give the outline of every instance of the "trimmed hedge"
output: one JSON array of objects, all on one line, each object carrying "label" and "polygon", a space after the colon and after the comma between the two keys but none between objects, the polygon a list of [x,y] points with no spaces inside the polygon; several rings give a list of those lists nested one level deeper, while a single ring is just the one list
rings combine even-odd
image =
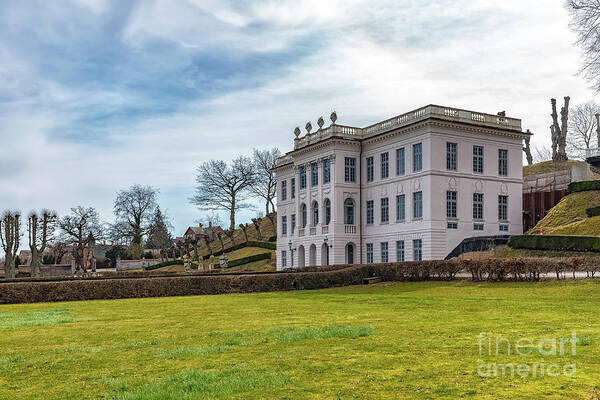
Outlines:
[{"label": "trimmed hedge", "polygon": [[[256,247],[263,248],[271,250],[276,250],[276,243],[270,242],[252,241],[245,242],[239,243],[224,250],[220,250],[216,252],[213,252],[212,256],[218,257],[226,253],[247,247]],[[210,258],[210,254],[202,256],[204,260],[208,260]]]},{"label": "trimmed hedge", "polygon": [[586,214],[588,218],[594,217],[596,216],[600,216],[600,206],[598,206],[596,207],[587,208],[586,210]]},{"label": "trimmed hedge", "polygon": [[600,252],[600,237],[592,236],[571,236],[549,235],[513,235],[508,242],[508,246],[512,248],[518,248],[540,250],[554,250],[591,252]]},{"label": "trimmed hedge", "polygon": [[238,259],[228,262],[228,267],[233,267],[246,264],[252,262],[260,260],[271,259],[272,255],[272,252],[269,252],[265,253],[257,254]]},{"label": "trimmed hedge", "polygon": [[573,182],[568,185],[568,192],[571,193],[580,192],[585,191],[600,190],[600,180],[589,180],[587,181]]},{"label": "trimmed hedge", "polygon": [[586,271],[594,273],[600,268],[596,263],[587,263],[584,257],[565,259],[529,259],[525,258],[511,259],[429,261],[341,266],[293,270],[279,273],[260,273],[185,275],[162,277],[107,279],[90,280],[86,279],[51,282],[12,282],[0,284],[0,303],[24,303],[85,300],[196,295],[316,289],[357,284],[362,283],[364,278],[379,277],[384,281],[450,280],[455,278],[460,271],[468,271],[472,280],[482,280],[495,281],[508,279],[537,281],[543,273],[555,273],[558,279],[568,271]]},{"label": "trimmed hedge", "polygon": [[157,264],[145,267],[144,268],[145,271],[148,271],[157,269],[168,266],[175,265],[182,265],[185,263],[181,260],[173,260],[171,261],[167,261]]}]

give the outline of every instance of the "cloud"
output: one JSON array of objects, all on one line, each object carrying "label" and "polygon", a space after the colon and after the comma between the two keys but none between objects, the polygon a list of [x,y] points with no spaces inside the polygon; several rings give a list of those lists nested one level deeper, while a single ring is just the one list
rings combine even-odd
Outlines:
[{"label": "cloud", "polygon": [[577,75],[579,57],[561,0],[505,1],[497,4],[486,1],[233,1],[193,0],[176,2],[158,1],[69,1],[53,2],[8,2],[0,15],[0,141],[3,150],[0,160],[0,208],[53,208],[63,214],[76,204],[97,206],[105,220],[110,220],[115,192],[137,182],[162,188],[160,200],[172,216],[178,233],[202,214],[186,201],[193,193],[196,166],[211,158],[231,159],[238,154],[250,154],[252,148],[278,146],[283,152],[292,148],[293,128],[336,109],[343,124],[363,126],[433,103],[494,113],[504,109],[534,132],[533,145],[549,142],[549,98],[570,95],[576,104],[595,96]]}]

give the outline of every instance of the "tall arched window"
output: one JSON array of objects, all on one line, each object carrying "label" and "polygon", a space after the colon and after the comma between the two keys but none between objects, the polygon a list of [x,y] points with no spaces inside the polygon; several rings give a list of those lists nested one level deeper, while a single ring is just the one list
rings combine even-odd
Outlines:
[{"label": "tall arched window", "polygon": [[344,223],[347,225],[354,225],[354,201],[349,198],[344,201]]},{"label": "tall arched window", "polygon": [[315,200],[312,204],[312,224],[313,226],[317,226],[319,221],[319,207],[317,202]]},{"label": "tall arched window", "polygon": [[324,209],[324,221],[325,225],[329,225],[331,218],[331,203],[329,199],[327,199],[325,200]]},{"label": "tall arched window", "polygon": [[301,206],[301,220],[302,228],[305,228],[307,224],[307,208],[305,203],[304,202]]}]

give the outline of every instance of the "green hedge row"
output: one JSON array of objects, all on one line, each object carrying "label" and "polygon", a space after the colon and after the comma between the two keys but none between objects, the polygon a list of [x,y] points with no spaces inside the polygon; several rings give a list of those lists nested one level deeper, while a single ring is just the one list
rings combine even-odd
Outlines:
[{"label": "green hedge row", "polygon": [[594,217],[596,216],[600,216],[600,206],[598,206],[596,207],[587,208],[586,210],[586,214],[588,218]]},{"label": "green hedge row", "polygon": [[568,192],[571,193],[586,191],[596,190],[600,190],[600,180],[589,180],[587,181],[573,182],[568,185]]},{"label": "green hedge row", "polygon": [[541,250],[556,250],[571,251],[594,252],[600,252],[600,237],[590,236],[570,236],[548,235],[513,235],[508,242],[508,246],[512,248],[517,248]]},{"label": "green hedge row", "polygon": [[242,258],[234,260],[228,262],[228,267],[233,267],[246,264],[252,262],[260,260],[271,259],[273,253],[269,252],[268,252],[266,253],[257,254]]},{"label": "green hedge row", "polygon": [[181,260],[170,260],[172,261],[168,261],[153,265],[145,267],[144,268],[145,271],[153,270],[168,266],[175,265],[182,265],[185,263]]},{"label": "green hedge row", "polygon": [[[253,241],[249,241],[247,242],[242,242],[230,247],[225,249],[225,251],[220,250],[216,252],[213,252],[213,256],[218,257],[225,253],[237,250],[242,248],[249,247],[256,247],[263,248],[271,250],[276,250],[276,243],[271,242]],[[208,260],[210,258],[210,254],[202,256],[204,260]]]}]

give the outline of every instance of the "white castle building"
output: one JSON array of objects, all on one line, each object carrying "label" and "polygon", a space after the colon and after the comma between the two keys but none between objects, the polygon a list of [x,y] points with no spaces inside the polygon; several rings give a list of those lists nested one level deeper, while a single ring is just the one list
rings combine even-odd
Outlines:
[{"label": "white castle building", "polygon": [[317,132],[313,132],[309,122],[306,126],[308,133],[302,137],[298,127],[295,131],[294,150],[281,157],[276,168],[278,229],[277,236],[277,270],[302,266],[443,259],[464,239],[481,236],[522,234],[522,142],[530,133],[522,132],[520,120],[506,117],[501,113],[494,115],[434,105],[429,105],[364,128],[337,125],[335,112],[331,114],[332,125],[324,128],[323,118],[319,119]]}]

